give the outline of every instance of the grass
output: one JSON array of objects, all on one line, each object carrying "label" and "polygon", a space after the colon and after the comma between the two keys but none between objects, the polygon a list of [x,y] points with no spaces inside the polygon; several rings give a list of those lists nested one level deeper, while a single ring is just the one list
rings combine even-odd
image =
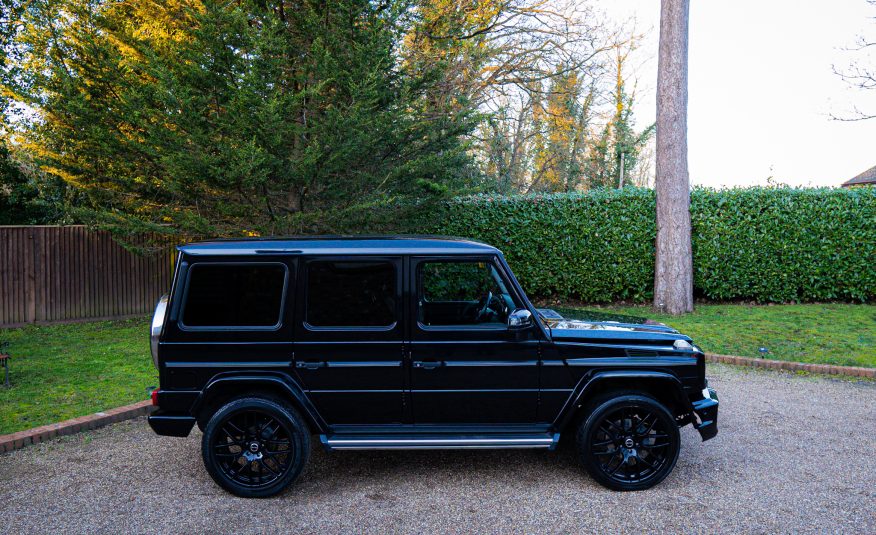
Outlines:
[{"label": "grass", "polygon": [[840,304],[766,305],[696,305],[694,313],[678,317],[656,314],[647,306],[591,308],[587,309],[649,318],[669,325],[688,335],[706,352],[749,357],[760,357],[759,347],[768,348],[767,358],[779,360],[852,366],[876,367],[876,305]]},{"label": "grass", "polygon": [[29,326],[17,329],[0,329],[0,340],[9,341],[11,388],[5,388],[0,381],[0,434],[6,434],[148,399],[148,387],[158,385],[158,375],[152,364],[148,341],[148,318],[121,321],[107,321],[45,326]]},{"label": "grass", "polygon": [[[0,329],[0,340],[8,340],[11,355],[11,388],[0,387],[0,434],[10,433],[147,399],[149,387],[158,385],[157,372],[152,366],[148,344],[148,318],[130,320],[83,323],[48,326],[32,326],[16,329]],[[750,306],[742,305],[698,305],[694,314],[678,317],[656,315],[647,307],[624,307],[586,308],[604,313],[622,314],[651,318],[670,325],[689,335],[707,352],[757,357],[759,347],[769,348],[768,358],[816,363],[876,367],[876,305],[822,304]]]}]

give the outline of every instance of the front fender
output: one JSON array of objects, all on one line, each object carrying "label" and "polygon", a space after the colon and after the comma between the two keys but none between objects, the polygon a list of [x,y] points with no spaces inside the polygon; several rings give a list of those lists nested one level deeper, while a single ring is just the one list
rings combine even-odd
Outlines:
[{"label": "front fender", "polygon": [[310,427],[320,433],[326,433],[327,425],[307,396],[302,387],[292,378],[285,374],[269,373],[258,373],[226,375],[220,374],[210,380],[191,408],[192,415],[196,416],[205,408],[210,406],[211,401],[230,392],[237,392],[268,391],[280,393],[300,411]]},{"label": "front fender", "polygon": [[554,423],[554,427],[559,430],[564,429],[571,421],[595,391],[601,390],[603,386],[611,384],[623,389],[635,389],[637,384],[647,383],[651,385],[658,384],[670,394],[676,402],[689,413],[693,408],[689,399],[685,396],[682,383],[675,375],[666,372],[638,370],[608,370],[606,371],[592,371],[582,377],[569,399],[561,410],[559,415]]}]

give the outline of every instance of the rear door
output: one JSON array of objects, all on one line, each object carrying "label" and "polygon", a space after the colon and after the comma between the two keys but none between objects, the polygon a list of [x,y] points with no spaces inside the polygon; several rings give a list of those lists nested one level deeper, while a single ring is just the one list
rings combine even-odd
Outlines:
[{"label": "rear door", "polygon": [[511,332],[506,323],[509,312],[523,306],[523,300],[515,291],[501,265],[492,257],[449,257],[412,257],[410,281],[412,289],[410,367],[413,418],[415,424],[510,424],[535,422],[538,399],[538,361],[539,331],[535,328]]},{"label": "rear door", "polygon": [[330,424],[401,424],[404,392],[403,358],[403,334],[404,328],[402,300],[403,272],[401,256],[326,257],[307,257],[301,260],[295,328],[295,370],[323,418]]},{"label": "rear door", "polygon": [[292,323],[297,260],[289,257],[264,255],[256,259],[240,256],[182,256],[177,277],[181,295],[174,295],[161,347],[163,364],[160,370],[162,388],[171,391],[192,391],[202,386],[219,372],[256,370],[289,373],[293,358]]}]

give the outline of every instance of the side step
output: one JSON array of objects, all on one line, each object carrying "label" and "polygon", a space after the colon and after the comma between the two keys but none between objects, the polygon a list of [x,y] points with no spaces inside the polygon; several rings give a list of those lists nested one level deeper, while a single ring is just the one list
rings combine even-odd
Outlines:
[{"label": "side step", "polygon": [[491,434],[469,435],[349,435],[320,435],[321,444],[328,450],[396,450],[439,449],[510,449],[539,448],[554,450],[558,442],[560,434],[539,433],[541,434]]}]

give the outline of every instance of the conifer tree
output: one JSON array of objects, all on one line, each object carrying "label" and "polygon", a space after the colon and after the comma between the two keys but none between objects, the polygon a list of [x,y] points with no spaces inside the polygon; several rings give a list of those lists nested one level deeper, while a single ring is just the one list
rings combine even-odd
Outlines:
[{"label": "conifer tree", "polygon": [[76,213],[84,219],[125,234],[139,230],[168,231],[188,236],[333,230],[334,214],[363,211],[390,198],[453,191],[471,178],[464,137],[475,125],[469,108],[438,114],[423,101],[442,78],[441,64],[415,70],[404,67],[397,55],[408,3],[396,1],[341,0],[323,3],[245,0],[233,3],[192,0],[117,1],[83,0],[35,0],[23,12],[15,40],[17,57],[14,68],[3,73],[4,92],[35,111],[16,126],[40,170],[73,185],[88,196]]}]

